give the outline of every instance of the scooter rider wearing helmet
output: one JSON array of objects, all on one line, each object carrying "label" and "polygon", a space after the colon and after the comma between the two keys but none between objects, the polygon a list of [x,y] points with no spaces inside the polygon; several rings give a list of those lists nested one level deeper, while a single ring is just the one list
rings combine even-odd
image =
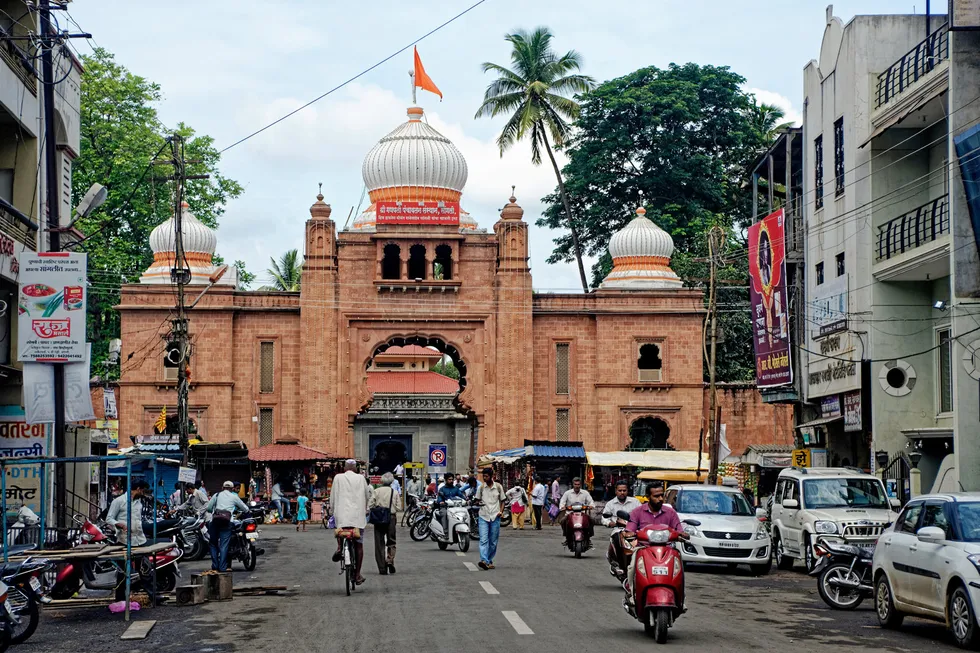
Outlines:
[{"label": "scooter rider wearing helmet", "polygon": [[618,523],[617,513],[621,510],[631,513],[642,504],[635,497],[629,496],[629,486],[624,480],[617,483],[615,488],[616,494],[615,498],[606,503],[602,515],[602,524],[610,528],[616,527]]},{"label": "scooter rider wearing helmet", "polygon": [[463,491],[455,485],[452,475],[447,475],[445,484],[438,490],[438,496],[440,516],[440,521],[443,528],[443,532],[451,542],[453,538],[448,529],[448,514],[447,501],[454,499],[461,499],[465,500],[466,497]]}]

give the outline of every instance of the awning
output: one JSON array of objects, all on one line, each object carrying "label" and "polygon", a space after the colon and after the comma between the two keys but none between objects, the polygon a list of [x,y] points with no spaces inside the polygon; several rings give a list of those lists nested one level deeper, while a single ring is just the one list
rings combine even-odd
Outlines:
[{"label": "awning", "polygon": [[[613,467],[636,467],[650,469],[683,470],[696,470],[698,463],[698,455],[696,451],[648,450],[644,451],[586,452],[587,463],[594,466]],[[708,454],[702,454],[701,461],[702,470],[708,468]]]},{"label": "awning", "polygon": [[825,417],[813,420],[796,426],[796,429],[800,429],[817,426],[828,424],[837,420],[843,419],[843,416],[835,416],[833,417]]},{"label": "awning", "polygon": [[675,482],[698,482],[707,483],[708,468],[706,467],[701,470],[700,476],[696,471],[676,470],[648,470],[640,473],[637,477],[641,480]]},{"label": "awning", "polygon": [[525,446],[528,457],[550,458],[586,459],[586,454],[584,447],[580,446],[546,445],[537,444]]},{"label": "awning", "polygon": [[512,448],[514,449],[500,450],[482,455],[479,460],[478,466],[497,463],[510,464],[516,462],[527,455],[527,447]]},{"label": "awning", "polygon": [[858,146],[858,149],[864,148],[873,140],[889,129],[900,123],[911,114],[920,109],[938,95],[946,90],[943,88],[939,88],[934,92],[923,96],[918,102],[913,104],[903,112],[897,113],[885,121],[874,130],[867,139]]},{"label": "awning", "polygon": [[319,461],[335,459],[335,456],[298,444],[280,444],[276,443],[259,447],[248,452],[248,459],[254,462],[296,462]]}]

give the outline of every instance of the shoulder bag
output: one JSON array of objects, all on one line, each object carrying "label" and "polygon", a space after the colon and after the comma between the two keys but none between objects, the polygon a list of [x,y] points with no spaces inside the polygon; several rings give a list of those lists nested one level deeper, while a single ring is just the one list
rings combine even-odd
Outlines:
[{"label": "shoulder bag", "polygon": [[371,524],[379,526],[387,526],[391,521],[391,507],[393,503],[394,494],[394,490],[389,487],[390,493],[389,507],[374,506],[370,511],[368,520]]}]

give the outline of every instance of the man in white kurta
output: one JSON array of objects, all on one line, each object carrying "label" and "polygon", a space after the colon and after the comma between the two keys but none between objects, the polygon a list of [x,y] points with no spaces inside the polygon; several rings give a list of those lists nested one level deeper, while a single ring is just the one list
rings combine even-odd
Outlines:
[{"label": "man in white kurta", "polygon": [[[356,582],[359,586],[365,580],[361,574],[363,558],[363,532],[367,523],[367,507],[372,491],[364,476],[356,472],[357,463],[353,460],[346,460],[344,473],[335,476],[331,485],[330,504],[331,510],[337,529],[354,528],[358,529],[358,535],[355,541],[356,567]],[[333,557],[333,562],[339,562],[341,555],[341,542],[338,538],[338,548]]]}]

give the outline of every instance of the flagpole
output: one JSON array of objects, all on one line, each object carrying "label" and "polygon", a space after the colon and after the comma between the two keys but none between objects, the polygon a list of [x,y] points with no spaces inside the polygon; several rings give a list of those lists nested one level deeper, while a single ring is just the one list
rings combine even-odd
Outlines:
[{"label": "flagpole", "polygon": [[411,80],[412,86],[412,101],[413,105],[417,105],[416,93],[415,76],[414,71],[410,71],[409,74]]}]

